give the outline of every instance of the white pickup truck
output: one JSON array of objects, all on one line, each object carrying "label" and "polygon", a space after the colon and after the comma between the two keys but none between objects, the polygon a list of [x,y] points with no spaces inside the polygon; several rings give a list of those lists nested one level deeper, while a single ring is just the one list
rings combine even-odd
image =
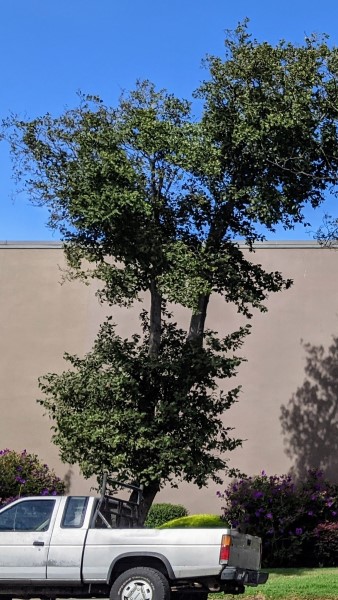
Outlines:
[{"label": "white pickup truck", "polygon": [[138,508],[141,501],[141,490],[137,494],[137,502],[132,502],[107,494],[105,489],[101,496],[27,497],[16,500],[0,510],[0,600],[9,600],[13,598],[109,598],[115,600],[190,600],[193,593],[196,600],[206,600],[209,593],[222,591],[226,594],[244,593],[245,585],[254,586],[267,582],[268,574],[260,572],[261,550],[261,538],[240,533],[234,529],[149,529],[138,526]]}]

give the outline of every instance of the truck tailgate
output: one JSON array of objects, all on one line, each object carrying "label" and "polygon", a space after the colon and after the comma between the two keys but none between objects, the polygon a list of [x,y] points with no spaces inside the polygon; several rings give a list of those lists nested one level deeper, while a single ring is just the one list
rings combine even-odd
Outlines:
[{"label": "truck tailgate", "polygon": [[228,566],[235,566],[239,568],[256,570],[260,569],[261,557],[261,539],[258,537],[245,534],[241,534],[237,531],[233,530],[231,532],[231,545]]}]

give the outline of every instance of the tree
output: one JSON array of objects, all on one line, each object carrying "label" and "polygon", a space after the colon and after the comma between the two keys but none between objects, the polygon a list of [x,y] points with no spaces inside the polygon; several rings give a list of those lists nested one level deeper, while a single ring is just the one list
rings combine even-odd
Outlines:
[{"label": "tree", "polygon": [[338,420],[338,338],[334,337],[327,353],[323,346],[304,345],[307,354],[305,370],[306,377],[303,383],[292,396],[287,405],[281,408],[281,418],[282,428],[287,446],[287,455],[294,460],[293,470],[298,479],[303,478],[309,470],[316,468],[321,470],[329,480],[337,482]]},{"label": "tree", "polygon": [[150,330],[147,314],[143,312],[143,336],[134,335],[131,340],[122,339],[116,332],[114,324],[108,320],[102,325],[93,349],[83,359],[76,356],[65,355],[72,368],[61,374],[49,374],[39,380],[46,397],[40,402],[56,420],[54,440],[60,449],[62,459],[79,463],[84,475],[101,474],[104,468],[118,474],[120,480],[138,481],[145,485],[141,518],[145,518],[153,500],[162,485],[168,481],[174,486],[181,477],[202,487],[210,477],[219,482],[218,472],[226,467],[225,454],[240,445],[240,440],[231,437],[231,429],[222,423],[221,416],[237,399],[239,387],[225,393],[217,393],[217,380],[234,376],[241,359],[230,354],[241,344],[245,329],[220,340],[211,332],[205,333],[205,348],[188,342],[186,332],[178,328],[168,315],[162,322],[160,357],[156,360],[149,356]]},{"label": "tree", "polygon": [[[83,360],[67,356],[76,371],[47,377],[41,385],[48,396],[45,404],[56,422],[56,438],[63,456],[72,463],[74,448],[67,440],[75,431],[65,425],[75,406],[91,389],[98,401],[113,408],[106,392],[108,371],[120,408],[114,407],[118,428],[112,434],[112,448],[126,424],[121,413],[126,386],[136,413],[142,448],[153,435],[151,424],[160,418],[164,428],[163,443],[158,440],[157,452],[161,456],[172,414],[175,424],[177,449],[171,436],[170,461],[157,459],[150,470],[149,455],[146,464],[148,475],[136,471],[133,476],[147,485],[145,492],[150,504],[164,480],[179,476],[201,485],[227,464],[216,452],[230,450],[239,443],[228,438],[226,427],[217,439],[218,417],[235,399],[238,392],[230,392],[219,401],[206,390],[216,391],[214,377],[232,376],[239,360],[231,356],[232,344],[237,349],[247,329],[218,341],[216,334],[206,332],[205,325],[210,294],[218,293],[248,318],[254,309],[265,310],[264,302],[268,294],[288,287],[292,283],[277,272],[269,273],[249,258],[255,242],[264,239],[259,226],[264,225],[271,231],[280,221],[287,229],[303,220],[302,209],[307,201],[316,207],[323,199],[325,187],[336,182],[337,155],[335,109],[331,103],[334,93],[336,50],[330,50],[325,42],[310,38],[299,48],[283,42],[275,47],[251,39],[245,22],[225,38],[226,58],[208,57],[210,77],[195,94],[204,101],[202,119],[193,119],[190,104],[147,82],[139,82],[134,92],[122,96],[117,108],[106,107],[98,97],[81,97],[80,106],[54,119],[49,115],[26,122],[11,118],[6,125],[14,128],[10,137],[18,173],[33,201],[50,208],[50,226],[62,233],[71,277],[96,278],[101,281],[100,299],[109,303],[129,306],[147,292],[150,297],[149,321],[143,316],[144,339],[121,340],[109,323],[104,325],[92,352]],[[177,462],[178,449],[182,451],[181,441],[193,436],[197,425],[185,412],[186,401],[198,418],[211,417],[213,441],[208,445],[210,430],[206,427],[205,438],[197,437],[200,451],[184,453],[185,459]],[[189,326],[185,333],[168,318],[167,302],[180,304],[192,310]],[[75,457],[88,475],[92,459],[86,462],[85,454],[89,451],[87,441]],[[115,472],[127,473],[125,451]],[[109,353],[102,358],[100,344],[109,345]],[[90,443],[102,440],[100,426]],[[100,452],[100,466],[106,466],[107,454]],[[240,237],[248,251],[237,244]]]},{"label": "tree", "polygon": [[320,245],[325,248],[335,249],[337,245],[338,237],[338,219],[330,215],[325,214],[323,218],[322,225],[318,229],[316,233],[316,238]]}]

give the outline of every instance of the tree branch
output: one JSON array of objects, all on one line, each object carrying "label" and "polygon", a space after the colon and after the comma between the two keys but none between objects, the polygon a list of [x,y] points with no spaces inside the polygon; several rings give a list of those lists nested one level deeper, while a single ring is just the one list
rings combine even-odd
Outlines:
[{"label": "tree branch", "polygon": [[150,312],[150,326],[149,345],[149,349],[148,353],[151,358],[156,358],[158,357],[161,340],[161,317],[162,297],[160,293],[157,288],[155,280],[152,280],[150,286],[151,301]]}]

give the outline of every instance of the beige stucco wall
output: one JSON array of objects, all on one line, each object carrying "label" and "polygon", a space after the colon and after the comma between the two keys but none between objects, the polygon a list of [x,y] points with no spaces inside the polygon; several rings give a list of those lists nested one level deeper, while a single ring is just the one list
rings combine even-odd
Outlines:
[{"label": "beige stucco wall", "polygon": [[[56,447],[51,444],[50,423],[35,399],[39,397],[37,378],[48,371],[61,371],[64,367],[62,356],[64,351],[82,354],[90,348],[100,323],[108,311],[107,307],[101,307],[95,297],[94,287],[75,282],[60,285],[64,263],[62,250],[57,243],[10,243],[0,245],[0,448],[26,449],[36,453],[62,476],[69,468],[60,463]],[[280,410],[304,380],[305,351],[300,341],[328,346],[337,329],[338,299],[337,252],[320,249],[314,243],[300,243],[266,244],[257,248],[255,258],[269,270],[281,270],[285,277],[290,277],[295,281],[291,289],[269,297],[267,314],[255,313],[252,323],[252,332],[241,351],[247,360],[240,368],[236,383],[243,385],[240,401],[225,414],[225,421],[235,428],[235,435],[246,440],[241,448],[230,454],[230,463],[249,474],[265,471],[272,474],[286,472],[292,464],[285,454],[280,422]],[[221,503],[215,495],[219,487],[211,483],[208,488],[200,491],[195,486],[181,485],[178,490],[166,489],[157,497],[157,501],[183,502],[192,512],[219,512]],[[224,334],[235,329],[243,320],[221,298],[213,297],[210,304],[207,326]],[[137,325],[137,310],[119,309],[114,313],[122,334],[129,334]],[[73,468],[71,493],[88,492],[89,486]],[[188,313],[180,308],[176,315],[183,326],[188,326]]]}]

